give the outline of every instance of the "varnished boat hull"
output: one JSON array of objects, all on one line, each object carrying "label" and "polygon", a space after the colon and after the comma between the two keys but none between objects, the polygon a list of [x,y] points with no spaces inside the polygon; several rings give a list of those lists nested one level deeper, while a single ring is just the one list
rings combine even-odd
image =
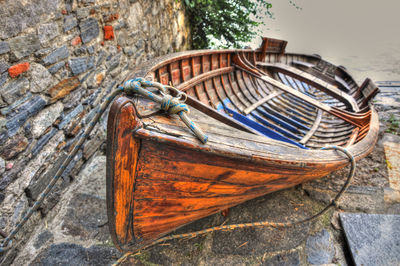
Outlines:
[{"label": "varnished boat hull", "polygon": [[[347,165],[346,159],[333,151],[305,150],[289,145],[263,144],[263,155],[247,151],[250,142],[239,148],[217,145],[204,145],[195,140],[170,133],[166,134],[161,130],[149,130],[143,125],[148,122],[144,116],[151,116],[153,108],[148,106],[144,108],[129,98],[120,97],[112,105],[108,119],[107,140],[107,202],[109,226],[113,241],[120,250],[135,250],[147,245],[154,240],[186,224],[254,198],[324,176]],[[151,76],[157,80],[166,84],[172,81],[174,85],[183,90],[190,88],[197,94],[199,102],[206,94],[212,99],[208,86],[214,85],[219,98],[220,94],[218,86],[228,92],[223,83],[229,79],[225,76],[221,76],[220,80],[215,80],[215,76],[231,73],[229,56],[210,53],[210,58],[218,57],[218,66],[211,62],[202,66],[202,70],[211,72],[210,84],[199,87],[200,82],[208,82],[195,66],[195,61],[203,56],[201,52],[196,54],[194,59],[186,55],[179,58],[184,61],[177,65],[179,73],[173,70],[174,60],[170,60],[168,69],[157,61],[153,64],[135,72],[134,76]],[[364,157],[371,151],[377,138],[379,124],[376,112],[370,107],[370,121],[362,136],[352,127],[332,119],[325,121],[320,117],[323,132],[325,126],[332,124],[338,133],[333,141],[341,141],[357,159]],[[280,43],[268,53],[267,47],[253,54],[255,60],[281,60],[283,55],[277,47],[285,44]],[[211,116],[235,128],[245,131],[253,132],[247,128],[215,113],[209,112]],[[245,74],[241,74],[243,78],[235,86],[244,86],[251,87],[254,82]],[[165,126],[173,131],[178,122],[172,119],[170,123],[160,117],[156,117],[156,122],[165,123]],[[362,108],[366,106],[364,100],[355,89],[352,94]],[[203,112],[208,112],[208,106],[196,104],[196,108]],[[317,124],[308,134],[318,136]],[[255,96],[247,96],[250,105],[256,101],[250,98]],[[285,104],[286,99],[282,98],[282,102],[277,102],[276,106]],[[192,70],[186,69],[191,60]],[[307,110],[308,106],[304,105],[300,111]],[[190,79],[188,71],[194,76]],[[197,102],[190,99],[189,104]],[[273,108],[275,103],[266,108]]]}]

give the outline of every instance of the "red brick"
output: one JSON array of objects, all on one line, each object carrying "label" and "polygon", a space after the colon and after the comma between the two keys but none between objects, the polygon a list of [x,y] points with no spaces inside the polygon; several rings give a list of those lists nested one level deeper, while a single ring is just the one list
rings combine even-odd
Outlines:
[{"label": "red brick", "polygon": [[76,36],[78,37],[73,38],[71,42],[71,45],[75,46],[81,43],[82,41],[80,37],[81,36]]},{"label": "red brick", "polygon": [[10,67],[8,70],[9,75],[13,78],[18,76],[23,73],[29,70],[30,66],[29,62],[23,62],[25,63],[18,64]]},{"label": "red brick", "polygon": [[106,40],[110,40],[114,39],[114,31],[112,26],[104,26],[104,39]]}]

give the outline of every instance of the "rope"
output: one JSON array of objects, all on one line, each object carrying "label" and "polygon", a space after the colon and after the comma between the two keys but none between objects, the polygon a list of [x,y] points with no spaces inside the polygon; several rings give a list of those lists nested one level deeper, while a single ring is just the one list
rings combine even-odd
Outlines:
[{"label": "rope", "polygon": [[[229,231],[240,228],[257,227],[285,228],[297,225],[306,223],[312,221],[316,219],[327,212],[333,206],[337,207],[337,203],[340,199],[344,192],[346,191],[353,179],[355,172],[356,163],[354,158],[347,149],[337,146],[328,147],[322,149],[324,150],[334,150],[339,151],[345,154],[349,159],[351,167],[347,178],[345,183],[341,189],[336,195],[332,201],[319,212],[307,218],[300,220],[286,223],[266,221],[246,223],[226,225],[217,226],[198,231],[187,233],[181,234],[177,234],[161,238],[142,248],[143,249],[154,245],[159,243],[176,239],[193,238],[201,235],[206,234],[211,232],[224,230]],[[118,265],[123,262],[129,257],[137,253],[131,252],[127,252],[113,265]]]},{"label": "rope", "polygon": [[[36,201],[7,237],[0,242],[0,253],[10,250],[12,246],[12,240],[32,215],[39,207],[62,175],[66,168],[77,153],[86,139],[88,138],[94,127],[99,120],[101,116],[115,97],[123,92],[130,94],[137,93],[141,95],[164,105],[163,110],[167,111],[171,114],[177,113],[188,127],[196,134],[203,143],[206,143],[208,138],[187,116],[189,110],[186,104],[179,103],[181,98],[187,97],[175,88],[170,86],[166,86],[160,83],[147,81],[142,78],[136,78],[138,79],[126,81],[123,86],[120,86],[111,93],[97,111],[95,116],[90,122],[84,133],[83,133],[74,147],[60,167],[45,189],[40,195]],[[163,97],[157,95],[148,90],[141,87],[153,87],[158,88]],[[177,97],[173,97],[167,94],[167,88],[177,91]]]}]

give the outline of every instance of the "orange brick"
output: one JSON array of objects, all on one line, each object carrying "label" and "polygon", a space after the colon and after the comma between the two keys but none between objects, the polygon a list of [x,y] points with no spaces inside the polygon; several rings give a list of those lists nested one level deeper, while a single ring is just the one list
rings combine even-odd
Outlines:
[{"label": "orange brick", "polygon": [[18,64],[10,67],[8,70],[9,75],[13,78],[18,76],[23,73],[29,70],[30,66],[29,62],[23,62],[25,63]]},{"label": "orange brick", "polygon": [[114,31],[112,26],[104,26],[104,39],[106,40],[110,40],[114,39]]},{"label": "orange brick", "polygon": [[82,42],[80,36],[76,36],[78,37],[73,38],[71,42],[71,45],[75,46],[81,43]]}]

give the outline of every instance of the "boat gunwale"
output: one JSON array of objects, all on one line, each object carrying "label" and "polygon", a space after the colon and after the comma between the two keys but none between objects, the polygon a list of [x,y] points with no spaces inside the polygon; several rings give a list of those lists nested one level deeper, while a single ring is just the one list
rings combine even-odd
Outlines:
[{"label": "boat gunwale", "polygon": [[[155,75],[155,71],[160,68],[174,62],[185,59],[199,56],[243,52],[250,53],[259,52],[258,50],[246,49],[228,49],[224,50],[192,50],[170,54],[153,59],[137,66],[125,80],[132,79],[138,77],[147,77]],[[135,132],[136,136],[143,139],[152,139],[160,142],[164,142],[196,150],[218,154],[224,157],[237,157],[240,153],[240,149],[233,153],[232,151],[216,148],[210,149],[205,145],[200,144],[194,136],[191,140],[185,139],[185,140],[165,134],[162,134],[142,128],[141,128]],[[364,157],[371,152],[377,140],[379,128],[379,123],[378,116],[372,105],[370,104],[371,116],[368,133],[362,140],[346,148],[353,154],[353,156],[358,160]],[[309,163],[317,161],[321,163],[336,161],[341,165],[347,161],[342,156],[333,151],[311,149],[309,150],[301,150],[306,156],[296,161]],[[255,156],[249,156],[245,154],[241,154],[242,159],[248,159],[253,162],[264,163],[268,159]],[[308,57],[320,60],[324,60],[317,55],[313,55],[298,53],[285,53],[286,56],[297,56]],[[289,147],[294,150],[289,150],[286,155],[290,155],[299,148],[293,146],[293,149],[290,144],[282,143],[282,147]],[[195,98],[188,96],[189,99],[202,107],[210,108]],[[338,67],[336,68],[344,72],[357,85],[358,85],[348,73]],[[264,142],[268,145],[275,146],[278,144],[275,141],[272,143]],[[285,161],[293,164],[293,160],[282,159],[281,162]],[[181,82],[178,87],[182,84],[191,80]],[[229,66],[216,69],[217,70],[230,67]],[[229,117],[226,118],[229,120],[236,121]],[[273,160],[273,154],[271,154],[270,160]]]}]

